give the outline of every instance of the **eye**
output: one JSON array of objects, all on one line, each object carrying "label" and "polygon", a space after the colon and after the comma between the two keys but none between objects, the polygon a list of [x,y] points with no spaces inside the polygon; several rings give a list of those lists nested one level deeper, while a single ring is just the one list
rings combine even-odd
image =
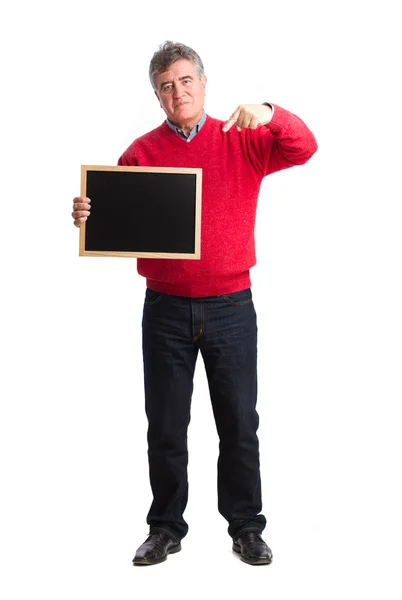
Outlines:
[{"label": "eye", "polygon": [[172,85],[170,84],[168,84],[164,86],[162,90],[164,92],[170,92],[172,88]]}]

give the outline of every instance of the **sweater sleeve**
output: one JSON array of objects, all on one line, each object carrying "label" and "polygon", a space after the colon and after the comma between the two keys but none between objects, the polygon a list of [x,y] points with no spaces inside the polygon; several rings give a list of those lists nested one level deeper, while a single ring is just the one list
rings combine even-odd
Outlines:
[{"label": "sweater sleeve", "polygon": [[118,165],[121,166],[138,166],[133,152],[129,153],[128,151],[125,151],[120,157],[118,160]]},{"label": "sweater sleeve", "polygon": [[258,166],[264,176],[283,169],[306,163],[317,150],[317,143],[313,134],[299,117],[277,105],[274,105],[274,113],[270,122],[266,125],[254,130],[251,139],[251,147]]}]

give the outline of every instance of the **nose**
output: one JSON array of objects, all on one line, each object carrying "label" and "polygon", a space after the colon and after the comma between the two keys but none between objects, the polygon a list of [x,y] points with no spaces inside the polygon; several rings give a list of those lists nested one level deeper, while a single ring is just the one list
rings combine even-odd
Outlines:
[{"label": "nose", "polygon": [[173,90],[174,98],[176,99],[180,99],[182,96],[182,90],[180,89],[180,85],[176,84],[173,84]]}]

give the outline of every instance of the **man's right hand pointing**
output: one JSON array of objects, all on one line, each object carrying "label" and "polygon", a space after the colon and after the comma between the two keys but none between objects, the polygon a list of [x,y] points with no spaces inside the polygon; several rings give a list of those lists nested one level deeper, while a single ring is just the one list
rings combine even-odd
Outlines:
[{"label": "man's right hand pointing", "polygon": [[240,105],[233,113],[227,122],[223,125],[223,131],[226,132],[235,124],[239,132],[244,128],[256,129],[258,126],[265,125],[271,120],[272,115],[272,111],[271,107],[263,104],[249,104],[247,105]]}]

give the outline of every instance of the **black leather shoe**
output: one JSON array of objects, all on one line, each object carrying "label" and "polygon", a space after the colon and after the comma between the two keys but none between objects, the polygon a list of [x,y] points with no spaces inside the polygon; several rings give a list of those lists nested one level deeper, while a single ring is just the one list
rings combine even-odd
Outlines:
[{"label": "black leather shoe", "polygon": [[254,565],[271,564],[273,557],[273,555],[271,550],[263,540],[260,533],[255,531],[244,531],[233,543],[232,550],[240,555],[241,560],[249,564]]},{"label": "black leather shoe", "polygon": [[151,565],[160,563],[166,560],[168,554],[179,552],[181,549],[181,544],[172,540],[164,531],[156,531],[150,533],[146,541],[139,547],[133,560],[133,565]]}]

